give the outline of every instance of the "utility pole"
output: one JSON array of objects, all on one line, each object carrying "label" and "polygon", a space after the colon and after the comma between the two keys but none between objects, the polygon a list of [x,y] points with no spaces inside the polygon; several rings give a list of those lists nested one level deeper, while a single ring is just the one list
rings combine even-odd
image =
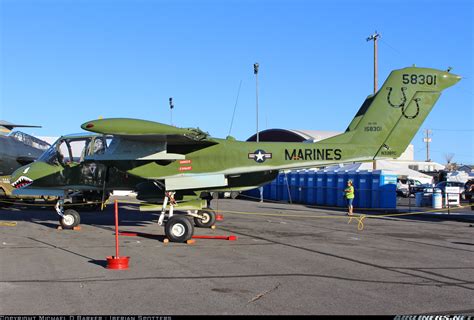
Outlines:
[{"label": "utility pole", "polygon": [[170,123],[172,127],[173,124],[173,110],[174,106],[173,103],[173,99],[171,96],[169,99],[170,115]]},{"label": "utility pole", "polygon": [[[374,41],[374,94],[377,92],[378,88],[378,83],[377,85],[378,79],[378,50],[377,41],[379,37],[381,37],[382,36],[376,32],[378,31],[375,31],[375,33],[369,36],[366,40],[367,41]],[[374,158],[373,163],[373,170],[376,170],[376,161]]]},{"label": "utility pole", "polygon": [[377,41],[381,36],[376,30],[375,33],[369,36],[366,40],[369,41],[374,41],[374,94],[377,92],[378,88],[378,83],[377,85],[378,79],[378,50]]},{"label": "utility pole", "polygon": [[256,79],[256,142],[259,142],[259,138],[258,117],[258,73],[259,65],[258,63],[254,63],[253,68],[254,66],[254,72]]},{"label": "utility pole", "polygon": [[423,140],[426,144],[426,161],[429,162],[431,161],[429,154],[429,144],[432,140],[430,136],[432,134],[432,130],[426,129],[425,130],[425,136]]}]

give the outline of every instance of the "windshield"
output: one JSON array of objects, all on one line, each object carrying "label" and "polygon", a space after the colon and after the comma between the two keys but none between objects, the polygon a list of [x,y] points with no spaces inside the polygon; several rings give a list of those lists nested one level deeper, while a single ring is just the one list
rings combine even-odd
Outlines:
[{"label": "windshield", "polygon": [[9,136],[16,140],[34,148],[42,150],[47,150],[50,146],[50,144],[44,141],[25,133],[20,131],[14,131],[16,132],[12,132]]},{"label": "windshield", "polygon": [[[82,163],[87,155],[104,153],[107,147],[106,138],[99,136],[95,136],[93,137],[71,138],[60,138],[45,152],[41,156],[38,160],[51,164],[69,165],[75,163]],[[92,142],[92,148],[90,147]]]}]

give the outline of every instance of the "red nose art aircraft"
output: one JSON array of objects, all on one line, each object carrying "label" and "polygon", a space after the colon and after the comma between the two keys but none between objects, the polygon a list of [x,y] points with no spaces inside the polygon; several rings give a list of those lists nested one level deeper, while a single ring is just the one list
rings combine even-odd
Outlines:
[{"label": "red nose art aircraft", "polygon": [[[406,148],[444,90],[458,82],[460,77],[445,71],[426,68],[410,67],[392,71],[380,90],[366,99],[344,133],[315,143],[248,142],[214,138],[199,129],[181,128],[144,120],[118,118],[87,121],[81,128],[99,134],[85,145],[82,156],[67,163],[63,162],[58,145],[53,146],[44,156],[34,163],[19,169],[13,174],[11,182],[15,188],[70,190],[94,187],[94,181],[86,182],[80,179],[93,163],[95,172],[112,168],[121,179],[115,182],[127,187],[135,182],[139,197],[145,198],[146,190],[152,190],[154,200],[148,200],[156,204],[157,198],[163,201],[159,223],[163,224],[168,203],[170,208],[164,231],[171,241],[185,241],[192,237],[194,228],[189,219],[182,215],[173,215],[174,200],[181,200],[178,210],[188,210],[188,215],[194,216],[196,225],[207,226],[216,218],[212,211],[202,211],[208,204],[201,198],[202,192],[217,191],[248,190],[267,183],[276,177],[279,170],[321,166],[344,162],[370,161],[374,159],[397,158]],[[76,223],[75,217],[59,208],[58,212],[64,221],[67,216],[72,224]],[[128,180],[124,177],[134,177],[137,181]],[[105,138],[111,138],[110,144],[105,143]],[[95,187],[104,186],[99,182]],[[151,209],[159,209],[156,205]]]}]

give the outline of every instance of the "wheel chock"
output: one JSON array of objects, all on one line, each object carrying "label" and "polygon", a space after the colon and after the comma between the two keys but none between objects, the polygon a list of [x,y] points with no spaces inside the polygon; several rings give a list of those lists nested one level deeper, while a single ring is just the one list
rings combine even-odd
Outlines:
[{"label": "wheel chock", "polygon": [[58,230],[68,230],[79,231],[81,230],[81,226],[76,226],[71,229],[65,229],[60,225],[55,228]]},{"label": "wheel chock", "polygon": [[164,244],[168,244],[169,243],[169,239],[167,238],[166,237],[163,241]]},{"label": "wheel chock", "polygon": [[224,218],[223,214],[218,213],[217,215],[216,213],[216,221],[223,221],[224,219]]},{"label": "wheel chock", "polygon": [[213,224],[210,228],[213,230],[217,229],[216,228],[215,224],[214,226]]},{"label": "wheel chock", "polygon": [[190,239],[186,241],[186,244],[191,245],[195,243],[196,241],[192,239]]}]

